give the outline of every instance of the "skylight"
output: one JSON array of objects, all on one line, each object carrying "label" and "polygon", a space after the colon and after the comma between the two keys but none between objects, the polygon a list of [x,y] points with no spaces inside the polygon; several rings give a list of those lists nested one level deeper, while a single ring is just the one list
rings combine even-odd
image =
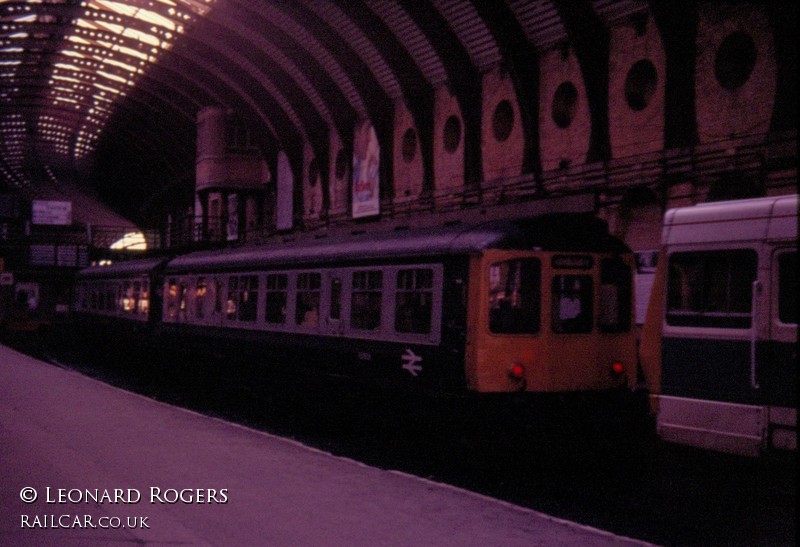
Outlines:
[{"label": "skylight", "polygon": [[[42,132],[44,116],[64,116],[59,125],[57,151],[70,159],[78,160],[92,152],[105,123],[113,111],[113,102],[128,93],[149,65],[157,60],[194,21],[208,13],[215,0],[81,0],[76,7],[61,0],[14,2],[0,1],[0,67],[2,74],[0,85],[0,101],[24,95],[32,96],[30,110],[21,122]],[[31,132],[22,130],[11,133],[3,131],[0,152],[7,167]],[[33,136],[41,142],[53,141],[52,134]],[[10,114],[0,116],[0,127],[10,118]],[[43,81],[50,86],[41,92]]]}]

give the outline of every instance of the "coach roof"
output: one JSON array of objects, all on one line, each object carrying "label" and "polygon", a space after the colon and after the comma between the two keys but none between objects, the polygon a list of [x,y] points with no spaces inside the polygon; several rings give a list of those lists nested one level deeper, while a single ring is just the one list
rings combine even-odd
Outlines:
[{"label": "coach roof", "polygon": [[132,260],[103,265],[92,266],[79,271],[77,275],[79,279],[98,278],[127,277],[144,275],[163,264],[167,259],[163,257],[158,258],[152,258]]},{"label": "coach roof", "polygon": [[224,250],[194,252],[174,259],[168,263],[166,270],[190,270],[194,271],[247,268],[270,264],[291,266],[303,264],[314,265],[331,262],[353,261],[407,257],[423,257],[474,252],[497,245],[509,238],[508,231],[500,228],[466,229],[461,225],[441,228],[426,230],[408,230],[373,233],[364,233],[342,237],[266,243]]},{"label": "coach roof", "polygon": [[797,239],[798,195],[782,196],[707,203],[668,210],[665,216],[662,243],[669,245],[692,244],[726,241],[758,241],[774,239]]},{"label": "coach roof", "polygon": [[597,221],[583,216],[570,215],[568,219],[558,215],[549,215],[534,220],[512,221],[491,221],[476,225],[454,225],[431,228],[364,233],[342,237],[266,243],[225,250],[196,252],[175,258],[168,263],[166,271],[192,271],[231,270],[268,265],[283,266],[316,265],[339,262],[354,262],[381,259],[419,258],[476,253],[489,248],[522,249],[543,248],[576,249],[587,251],[604,249],[619,252],[625,249],[623,245],[614,243]]}]

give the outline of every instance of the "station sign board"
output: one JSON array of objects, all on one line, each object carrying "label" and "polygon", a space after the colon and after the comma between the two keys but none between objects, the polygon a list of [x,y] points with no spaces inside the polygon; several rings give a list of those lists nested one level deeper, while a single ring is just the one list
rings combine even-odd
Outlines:
[{"label": "station sign board", "polygon": [[68,225],[72,224],[72,203],[69,201],[58,201],[34,200],[32,203],[32,223],[36,225]]}]

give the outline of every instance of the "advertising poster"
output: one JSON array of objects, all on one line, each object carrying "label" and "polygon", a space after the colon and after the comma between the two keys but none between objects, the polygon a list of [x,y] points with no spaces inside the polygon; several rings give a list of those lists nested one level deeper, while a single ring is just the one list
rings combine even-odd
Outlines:
[{"label": "advertising poster", "polygon": [[352,217],[356,218],[379,215],[379,183],[380,149],[376,133],[370,122],[365,120],[356,126],[354,137],[352,208]]}]

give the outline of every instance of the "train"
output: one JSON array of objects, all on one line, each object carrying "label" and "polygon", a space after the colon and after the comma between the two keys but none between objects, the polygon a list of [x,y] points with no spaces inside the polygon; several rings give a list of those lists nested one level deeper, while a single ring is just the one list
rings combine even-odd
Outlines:
[{"label": "train", "polygon": [[649,389],[658,435],[666,441],[700,448],[754,457],[777,450],[797,451],[797,400],[798,282],[797,269],[798,195],[790,195],[701,204],[668,210],[664,218],[661,247],[655,281],[640,342],[640,361]]},{"label": "train", "polygon": [[632,392],[647,394],[654,433],[666,442],[747,456],[759,456],[772,451],[796,451],[797,377],[797,194],[701,204],[671,209],[664,216],[661,247],[644,326],[635,325],[635,257],[623,242],[610,234],[605,223],[589,214],[546,214],[530,218],[464,223],[453,222],[423,229],[401,229],[328,237],[285,240],[90,267],[76,274],[72,311],[77,322],[97,336],[126,336],[224,356],[237,355],[270,367],[282,367],[298,377],[332,378],[387,389],[528,402],[581,401],[580,408],[627,423],[621,414],[641,409]]},{"label": "train", "polygon": [[[450,225],[422,230],[401,230],[327,238],[285,241],[121,262],[84,269],[76,275],[72,304],[75,321],[99,337],[109,332],[188,347],[202,343],[225,353],[252,351],[254,358],[293,369],[298,376],[324,372],[343,377],[370,376],[417,389],[423,383],[461,393],[513,396],[627,394],[636,384],[632,253],[599,222],[583,217],[560,215],[513,221]],[[797,317],[797,196],[713,203],[667,211],[655,285],[640,345],[641,369],[650,388],[660,434],[666,441],[757,456],[769,449],[795,449]],[[725,424],[734,426],[755,416],[749,434],[723,429]],[[532,459],[507,459],[512,468],[529,466]],[[454,446],[454,454],[464,453],[463,446]],[[713,371],[715,364],[731,368]]]},{"label": "train", "polygon": [[290,241],[281,240],[89,267],[76,274],[72,312],[76,322],[97,335],[110,327],[129,336],[151,337],[174,347],[199,348],[222,355],[244,355],[266,367],[283,367],[296,375],[352,379],[354,384],[448,396],[525,399],[546,396],[604,401],[624,401],[636,387],[638,378],[633,293],[634,254],[592,215],[560,213],[527,218],[466,223],[452,222],[433,227],[396,229]]}]

